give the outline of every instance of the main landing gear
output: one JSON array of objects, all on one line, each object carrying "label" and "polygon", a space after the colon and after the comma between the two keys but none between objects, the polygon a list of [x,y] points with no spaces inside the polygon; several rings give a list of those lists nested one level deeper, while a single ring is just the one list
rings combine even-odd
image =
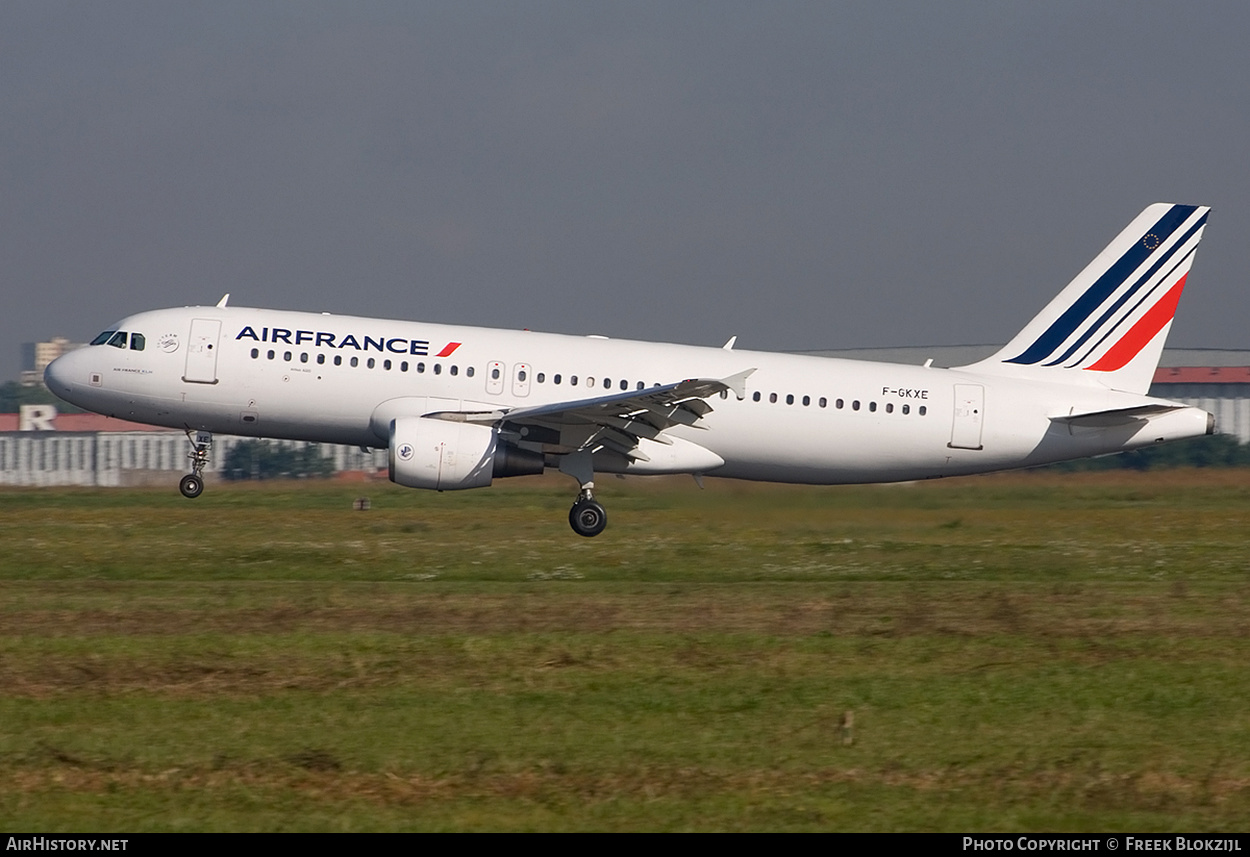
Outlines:
[{"label": "main landing gear", "polygon": [[602,532],[606,525],[606,511],[593,497],[594,478],[592,456],[588,451],[580,451],[560,457],[559,470],[575,479],[579,484],[579,495],[569,512],[569,522],[574,532],[584,537],[593,537]]},{"label": "main landing gear", "polygon": [[194,499],[201,495],[204,489],[203,471],[209,460],[209,450],[212,444],[212,434],[207,432],[197,432],[193,435],[192,430],[186,430],[187,438],[192,447],[192,451],[186,456],[192,461],[192,472],[181,479],[179,485],[179,489],[183,496],[189,499]]},{"label": "main landing gear", "polygon": [[587,487],[582,489],[579,497],[570,510],[569,521],[572,528],[577,534],[586,537],[593,537],[602,532],[606,525],[606,510],[593,497],[591,488]]}]

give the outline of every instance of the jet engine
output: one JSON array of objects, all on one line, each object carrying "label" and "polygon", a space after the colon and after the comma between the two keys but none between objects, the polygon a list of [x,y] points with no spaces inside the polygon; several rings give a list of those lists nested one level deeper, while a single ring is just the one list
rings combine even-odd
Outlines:
[{"label": "jet engine", "polygon": [[520,448],[499,440],[497,430],[489,426],[421,417],[401,417],[391,421],[388,460],[390,480],[402,486],[440,490],[457,490],[490,486],[493,478],[542,473],[544,464],[542,453]]}]

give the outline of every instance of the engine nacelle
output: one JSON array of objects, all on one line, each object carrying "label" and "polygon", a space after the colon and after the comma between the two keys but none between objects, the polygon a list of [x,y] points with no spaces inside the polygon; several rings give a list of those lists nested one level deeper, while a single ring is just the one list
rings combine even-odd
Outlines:
[{"label": "engine nacelle", "polygon": [[419,417],[401,417],[391,421],[388,453],[389,479],[397,484],[409,487],[439,490],[457,490],[490,486],[493,477],[534,474],[543,472],[543,457],[540,453],[501,443],[495,428],[469,423]]}]

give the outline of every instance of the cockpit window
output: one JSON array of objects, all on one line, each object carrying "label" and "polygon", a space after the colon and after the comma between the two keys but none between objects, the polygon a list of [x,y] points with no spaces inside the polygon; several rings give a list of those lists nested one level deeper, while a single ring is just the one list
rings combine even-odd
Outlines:
[{"label": "cockpit window", "polygon": [[143,351],[145,347],[145,338],[143,334],[139,333],[132,333],[130,339],[130,350]]},{"label": "cockpit window", "polygon": [[94,339],[91,341],[90,345],[102,345],[108,342],[109,340],[117,331],[113,330],[106,330],[100,334]]},{"label": "cockpit window", "polygon": [[123,331],[118,331],[109,339],[107,344],[117,348],[123,349],[126,348],[128,336],[127,332]]}]

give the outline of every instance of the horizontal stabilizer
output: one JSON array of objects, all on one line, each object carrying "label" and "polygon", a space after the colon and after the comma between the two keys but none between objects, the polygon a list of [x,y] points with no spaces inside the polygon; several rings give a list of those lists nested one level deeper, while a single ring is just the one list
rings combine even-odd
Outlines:
[{"label": "horizontal stabilizer", "polygon": [[1152,404],[1140,406],[1050,417],[1051,422],[1075,426],[1093,428],[1107,428],[1126,425],[1160,414],[1182,409],[1187,406],[1181,405]]}]

